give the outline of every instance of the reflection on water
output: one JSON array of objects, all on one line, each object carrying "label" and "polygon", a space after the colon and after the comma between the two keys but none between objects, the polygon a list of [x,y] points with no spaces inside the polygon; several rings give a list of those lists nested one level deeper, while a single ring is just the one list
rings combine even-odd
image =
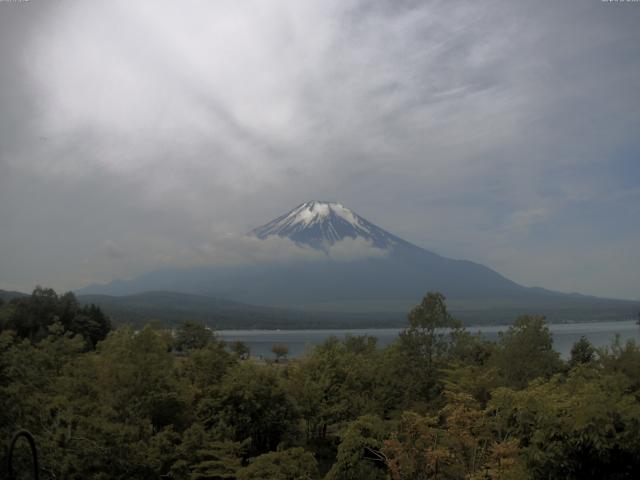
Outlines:
[{"label": "reflection on water", "polygon": [[[228,342],[241,341],[248,345],[252,356],[268,358],[273,358],[271,349],[274,344],[284,344],[288,346],[290,358],[299,356],[312,347],[323,342],[331,335],[343,339],[347,334],[356,335],[366,335],[378,337],[378,346],[384,346],[394,341],[401,329],[395,328],[388,329],[361,329],[293,330],[224,330],[219,332],[223,339]],[[568,358],[571,347],[581,336],[585,336],[597,347],[609,346],[617,333],[622,342],[632,339],[640,342],[640,328],[635,321],[631,321],[558,324],[549,325],[554,341],[554,347],[564,358]],[[467,327],[471,333],[481,332],[488,340],[497,340],[500,332],[505,331],[509,326],[499,326]]]}]

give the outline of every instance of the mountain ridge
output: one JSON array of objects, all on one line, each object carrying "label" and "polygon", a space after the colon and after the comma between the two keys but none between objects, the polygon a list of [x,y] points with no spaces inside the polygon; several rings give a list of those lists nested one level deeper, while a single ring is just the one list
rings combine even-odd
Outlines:
[{"label": "mountain ridge", "polygon": [[[272,237],[286,238],[296,244],[327,253],[326,261],[279,262],[275,260],[239,266],[176,268],[152,271],[128,281],[117,281],[107,285],[86,287],[78,293],[103,293],[113,295],[125,295],[152,290],[174,291],[222,298],[236,302],[286,309],[332,312],[388,313],[406,312],[416,304],[427,291],[440,291],[456,309],[465,312],[481,312],[483,317],[493,309],[517,314],[560,311],[565,313],[605,308],[631,313],[630,306],[635,303],[551,291],[540,287],[524,287],[484,265],[467,260],[450,259],[410,243],[377,226],[337,202],[308,201],[252,230],[249,234],[265,241]],[[369,256],[346,260],[334,260],[328,253],[347,239],[364,240],[363,244],[384,250],[384,256]]]}]

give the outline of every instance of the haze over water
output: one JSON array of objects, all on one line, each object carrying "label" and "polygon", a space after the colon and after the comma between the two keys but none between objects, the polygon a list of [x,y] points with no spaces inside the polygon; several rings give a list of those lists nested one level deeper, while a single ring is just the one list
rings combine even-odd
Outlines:
[{"label": "haze over water", "polygon": [[[338,329],[314,330],[224,330],[219,332],[223,340],[228,342],[241,341],[248,345],[252,356],[257,357],[270,358],[274,357],[271,349],[274,344],[286,344],[289,349],[289,357],[299,357],[314,346],[322,343],[332,336],[342,339],[349,335],[357,336],[368,335],[378,338],[378,347],[383,347],[391,343],[395,340],[402,329],[398,328],[386,329],[352,329],[348,330]],[[550,324],[549,328],[553,336],[554,349],[560,353],[563,358],[568,358],[572,345],[584,335],[595,347],[603,347],[611,345],[617,334],[620,338],[621,344],[633,339],[640,342],[640,327],[633,319],[628,321],[561,324]],[[476,333],[481,332],[488,340],[497,341],[500,333],[508,329],[508,325],[495,326],[467,327],[468,332]]]}]

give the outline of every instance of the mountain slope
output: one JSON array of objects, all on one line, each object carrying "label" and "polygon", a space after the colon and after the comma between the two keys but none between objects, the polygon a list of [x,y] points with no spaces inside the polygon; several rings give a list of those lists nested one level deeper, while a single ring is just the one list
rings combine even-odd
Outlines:
[{"label": "mountain slope", "polygon": [[14,291],[0,290],[0,299],[4,300],[5,301],[9,301],[16,298],[20,298],[28,296],[29,295],[21,292]]},{"label": "mountain slope", "polygon": [[[267,261],[230,267],[203,267],[154,271],[131,280],[84,288],[79,293],[100,293],[112,295],[126,295],[152,290],[162,290],[217,297],[239,302],[283,308],[330,312],[368,312],[372,314],[406,312],[418,302],[427,291],[439,291],[445,294],[451,307],[470,320],[487,317],[488,312],[507,312],[511,315],[539,312],[554,316],[554,312],[561,312],[563,318],[585,319],[589,311],[600,312],[593,318],[603,319],[608,315],[612,319],[633,315],[636,303],[564,294],[543,289],[523,287],[485,266],[473,262],[446,258],[407,242],[375,225],[338,203],[312,201],[304,203],[270,222],[253,230],[251,234],[264,241],[275,236],[289,239],[298,245],[310,247],[326,254],[325,259],[293,262]],[[385,254],[337,261],[330,253],[349,239],[360,240],[362,244],[371,246]],[[584,312],[575,318],[574,312]]]}]

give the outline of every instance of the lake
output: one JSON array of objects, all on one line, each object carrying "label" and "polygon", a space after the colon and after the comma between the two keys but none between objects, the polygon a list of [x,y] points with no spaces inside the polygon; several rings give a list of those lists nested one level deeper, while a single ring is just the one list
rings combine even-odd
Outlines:
[{"label": "lake", "polygon": [[[341,339],[348,335],[367,335],[377,337],[379,346],[386,346],[395,340],[402,329],[397,328],[379,329],[337,329],[315,330],[222,330],[218,332],[226,342],[243,341],[249,348],[253,357],[274,358],[271,348],[275,344],[285,344],[289,349],[289,357],[296,357],[303,354],[314,346],[323,343],[327,338],[334,336]],[[633,319],[627,321],[559,324],[550,324],[549,328],[553,335],[554,347],[564,358],[568,358],[572,345],[584,335],[594,346],[599,347],[610,345],[617,333],[623,343],[633,338],[640,343],[640,328]],[[490,326],[466,327],[472,333],[481,332],[488,340],[497,340],[500,332],[505,331],[510,325]]]}]

